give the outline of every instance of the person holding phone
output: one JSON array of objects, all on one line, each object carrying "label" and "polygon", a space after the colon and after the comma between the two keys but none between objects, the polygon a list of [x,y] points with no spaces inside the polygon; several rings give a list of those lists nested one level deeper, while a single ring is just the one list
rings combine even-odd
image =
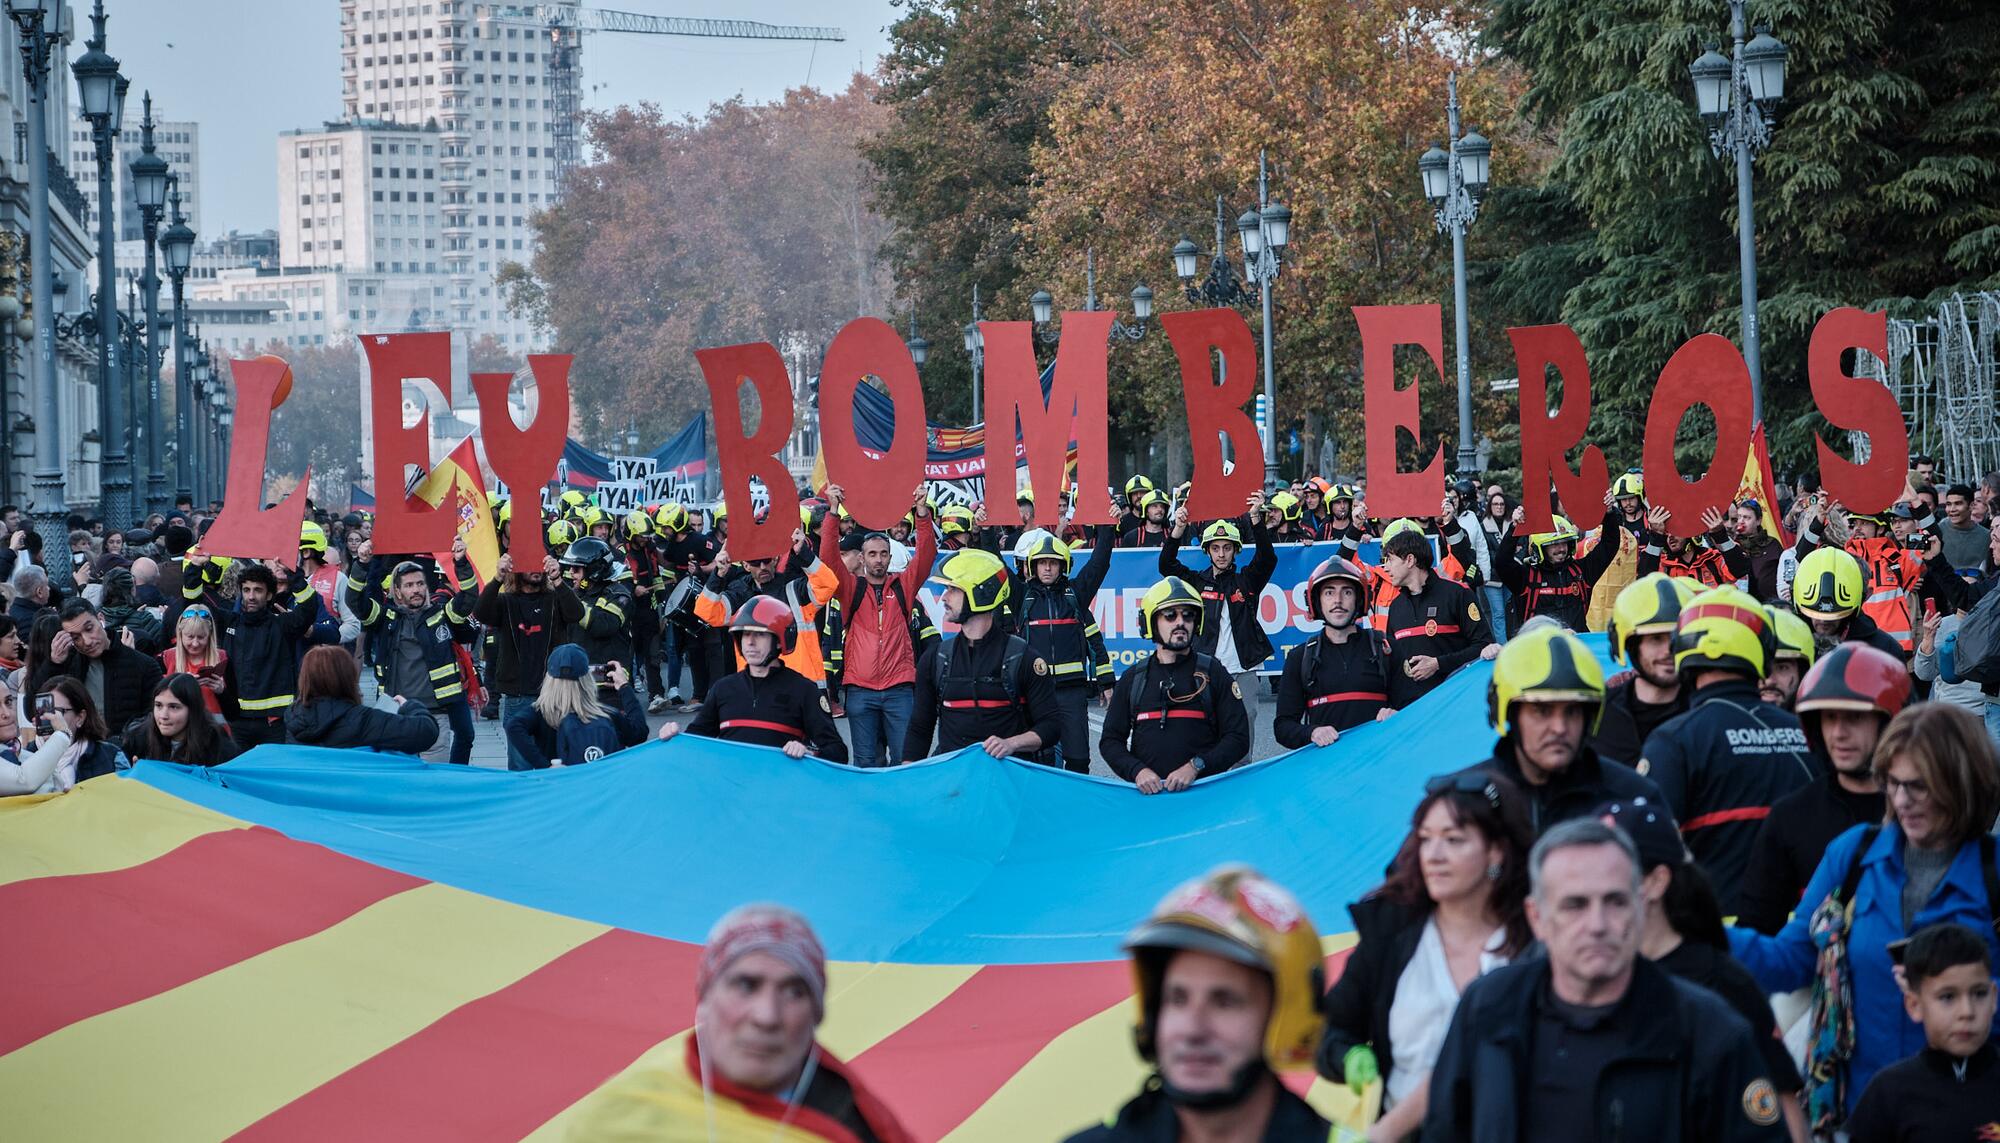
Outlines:
[{"label": "person holding phone", "polygon": [[17,730],[22,744],[34,750],[37,770],[42,762],[41,750],[58,752],[52,775],[36,792],[67,791],[79,782],[129,768],[125,755],[110,741],[107,727],[83,684],[71,677],[61,677],[48,684],[36,697],[34,720]]},{"label": "person holding phone", "polygon": [[69,735],[52,733],[46,736],[38,736],[31,725],[24,728],[19,709],[20,696],[4,683],[0,681],[0,797],[55,792],[54,777],[58,764],[69,747]]},{"label": "person holding phone", "polygon": [[[510,748],[521,755],[532,769],[578,765],[594,761],[645,740],[648,731],[645,714],[625,666],[615,661],[604,664],[601,676],[593,669],[583,648],[572,642],[551,649],[541,690],[533,705],[518,709],[503,722]],[[603,699],[607,691],[614,705],[607,707]]]},{"label": "person holding phone", "polygon": [[192,675],[203,692],[203,706],[212,720],[222,721],[224,717],[221,697],[225,690],[227,656],[218,643],[213,613],[206,604],[192,604],[182,610],[176,622],[172,645],[158,655],[167,674],[184,673]]}]

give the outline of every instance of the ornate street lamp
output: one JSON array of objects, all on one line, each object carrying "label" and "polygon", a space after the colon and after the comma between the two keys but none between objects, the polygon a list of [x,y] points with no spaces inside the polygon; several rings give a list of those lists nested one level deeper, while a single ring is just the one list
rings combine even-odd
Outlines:
[{"label": "ornate street lamp", "polygon": [[1475,220],[1489,183],[1491,144],[1475,127],[1461,136],[1455,72],[1448,79],[1447,124],[1450,152],[1434,142],[1420,157],[1417,164],[1426,199],[1433,205],[1436,228],[1452,238],[1454,307],[1459,424],[1458,473],[1474,472],[1477,451],[1474,443],[1469,356],[1469,324],[1465,246],[1465,234]]}]

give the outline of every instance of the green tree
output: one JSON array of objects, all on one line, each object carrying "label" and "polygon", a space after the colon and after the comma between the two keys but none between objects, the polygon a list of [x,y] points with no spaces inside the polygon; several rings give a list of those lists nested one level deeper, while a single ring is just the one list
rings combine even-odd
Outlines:
[{"label": "green tree", "polygon": [[[1787,99],[1779,110],[1772,147],[1756,161],[1755,201],[1765,413],[1778,468],[1811,464],[1814,432],[1836,437],[1813,409],[1804,372],[1812,324],[1830,307],[1852,305],[1912,315],[1955,290],[1993,287],[2000,279],[2000,101],[2000,23],[1985,0],[1770,0],[1751,7],[1789,45]],[[1687,65],[1729,29],[1723,5],[1689,0],[1496,0],[1486,42],[1524,70],[1529,81],[1521,112],[1554,145],[1555,159],[1535,186],[1500,190],[1491,211],[1510,255],[1482,266],[1481,287],[1514,323],[1567,321],[1589,350],[1594,394],[1592,439],[1604,442],[1614,464],[1637,463],[1647,404],[1662,365],[1689,336],[1708,330],[1740,340],[1734,164],[1713,158],[1694,107]]]},{"label": "green tree", "polygon": [[267,470],[274,475],[301,477],[309,464],[319,474],[356,469],[361,453],[361,357],[355,340],[344,337],[329,344],[293,347],[274,340],[261,351],[284,358],[292,367],[293,383],[290,397],[273,411]]},{"label": "green tree", "polygon": [[[1032,151],[1050,138],[1049,108],[1071,80],[1070,69],[1094,56],[1097,42],[1078,25],[1074,0],[894,0],[906,13],[890,28],[891,48],[880,64],[880,101],[893,118],[863,149],[877,174],[876,208],[895,228],[882,249],[895,275],[903,319],[914,310],[921,334],[934,345],[923,375],[930,418],[960,424],[978,420],[971,407],[970,362],[959,331],[970,320],[973,287],[989,300],[1012,291],[1023,270],[1024,234],[1038,174]],[[995,319],[1027,316],[1018,308],[989,313]]]}]

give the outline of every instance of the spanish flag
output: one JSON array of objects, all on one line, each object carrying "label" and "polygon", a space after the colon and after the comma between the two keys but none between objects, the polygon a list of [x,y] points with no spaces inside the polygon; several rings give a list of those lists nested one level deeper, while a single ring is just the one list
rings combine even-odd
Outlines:
[{"label": "spanish flag", "polygon": [[1776,512],[1777,504],[1776,489],[1763,426],[1759,423],[1753,431],[1752,444],[1735,498],[1736,504],[1753,498],[1761,506],[1763,530],[1789,548],[1794,542],[1794,537],[1783,526]]},{"label": "spanish flag", "polygon": [[[488,582],[496,575],[500,552],[489,501],[476,457],[473,439],[468,436],[446,459],[434,467],[412,492],[412,497],[434,508],[445,508],[456,513],[456,535],[465,541],[468,557],[481,584]],[[451,569],[452,562],[448,554],[439,556],[440,567]]]}]

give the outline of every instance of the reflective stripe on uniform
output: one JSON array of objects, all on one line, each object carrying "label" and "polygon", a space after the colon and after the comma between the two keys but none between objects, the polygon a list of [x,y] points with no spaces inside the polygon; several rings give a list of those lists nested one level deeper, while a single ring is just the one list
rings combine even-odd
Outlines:
[{"label": "reflective stripe on uniform", "polygon": [[238,699],[238,706],[245,711],[261,711],[277,709],[291,705],[294,700],[294,695],[289,693],[257,699],[243,698]]},{"label": "reflective stripe on uniform", "polygon": [[738,728],[768,730],[789,735],[796,738],[805,738],[805,733],[802,728],[771,721],[752,719],[733,719],[720,722],[719,729],[726,730]]},{"label": "reflective stripe on uniform", "polygon": [[1392,637],[1398,639],[1418,636],[1454,634],[1461,632],[1461,627],[1456,624],[1437,624],[1434,629],[1428,625],[1399,629],[1394,632]]},{"label": "reflective stripe on uniform", "polygon": [[981,709],[1006,708],[1014,705],[1013,700],[999,699],[967,699],[963,700],[943,700],[941,704],[945,709]]},{"label": "reflective stripe on uniform", "polygon": [[1134,717],[1136,721],[1159,720],[1167,718],[1182,718],[1205,719],[1209,716],[1205,712],[1196,710],[1171,710],[1167,711],[1154,711],[1137,713]]},{"label": "reflective stripe on uniform", "polygon": [[1333,693],[1308,700],[1306,706],[1310,708],[1330,703],[1349,701],[1373,701],[1386,702],[1388,697],[1385,693],[1354,691]]},{"label": "reflective stripe on uniform", "polygon": [[1769,806],[1747,806],[1695,816],[1681,826],[1683,834],[1699,829],[1741,821],[1756,821],[1766,819],[1771,811]]}]

